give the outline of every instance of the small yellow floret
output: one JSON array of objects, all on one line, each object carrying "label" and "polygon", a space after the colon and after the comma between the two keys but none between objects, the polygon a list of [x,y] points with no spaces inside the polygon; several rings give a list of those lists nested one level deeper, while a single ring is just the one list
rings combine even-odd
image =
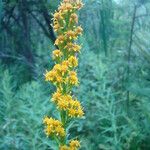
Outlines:
[{"label": "small yellow floret", "polygon": [[57,59],[61,57],[63,54],[60,50],[56,49],[58,50],[54,50],[53,53],[53,59]]},{"label": "small yellow floret", "polygon": [[65,131],[63,127],[61,122],[52,118],[45,117],[43,121],[44,125],[45,123],[46,129],[45,127],[45,132],[47,136],[52,136],[54,133],[54,135],[64,137],[65,135]]},{"label": "small yellow floret", "polygon": [[45,80],[48,81],[54,82],[53,81],[55,80],[56,72],[52,70],[53,71],[46,72],[45,76]]},{"label": "small yellow floret", "polygon": [[70,19],[70,23],[74,23],[72,22],[78,23],[78,18],[77,14],[73,13],[72,15],[71,13]]},{"label": "small yellow floret", "polygon": [[68,61],[63,61],[61,65],[61,74],[64,75],[68,70]]},{"label": "small yellow floret", "polygon": [[60,45],[64,43],[65,39],[66,38],[62,35],[58,36],[58,37],[55,42],[55,45],[59,46]]},{"label": "small yellow floret", "polygon": [[70,148],[70,150],[75,150],[80,147],[80,142],[77,140],[71,140],[69,144]]},{"label": "small yellow floret", "polygon": [[58,88],[57,90],[52,96],[52,101],[56,103],[57,103],[62,95],[62,94]]},{"label": "small yellow floret", "polygon": [[64,47],[70,52],[79,52],[81,48],[82,47],[78,45],[70,42],[71,43],[66,43],[68,44]]},{"label": "small yellow floret", "polygon": [[61,16],[63,15],[59,12],[55,12],[54,15],[54,19],[58,20],[63,19],[65,19]]},{"label": "small yellow floret", "polygon": [[69,74],[69,78],[68,76],[67,80],[71,85],[78,85],[79,81],[78,80],[77,75],[75,71],[70,71]]},{"label": "small yellow floret", "polygon": [[69,40],[76,39],[77,37],[74,31],[70,30],[66,32],[66,35]]},{"label": "small yellow floret", "polygon": [[73,100],[71,101],[70,102],[70,106],[68,110],[69,116],[72,117],[82,117],[84,114],[83,109],[79,101],[77,100]]},{"label": "small yellow floret", "polygon": [[60,146],[59,150],[70,150],[68,146],[66,145],[62,145],[64,146]]},{"label": "small yellow floret", "polygon": [[77,67],[78,65],[78,61],[76,57],[74,56],[70,56],[68,59],[69,67]]},{"label": "small yellow floret", "polygon": [[81,35],[83,31],[83,30],[79,25],[75,30],[75,32],[76,36]]},{"label": "small yellow floret", "polygon": [[77,140],[72,140],[69,142],[69,146],[65,145],[60,146],[59,150],[77,150],[80,146],[80,142]]}]

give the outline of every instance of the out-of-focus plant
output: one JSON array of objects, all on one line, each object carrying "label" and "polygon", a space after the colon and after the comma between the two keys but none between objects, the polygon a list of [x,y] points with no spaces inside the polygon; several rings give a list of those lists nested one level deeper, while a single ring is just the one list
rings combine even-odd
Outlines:
[{"label": "out-of-focus plant", "polygon": [[[1,87],[0,92],[0,126],[1,130],[0,135],[0,149],[6,150],[9,149],[17,150],[22,149],[22,150],[31,149],[35,150],[38,149],[49,149],[54,146],[46,138],[42,131],[43,129],[40,119],[44,116],[45,112],[46,114],[51,108],[52,110],[52,106],[47,106],[49,102],[49,98],[48,93],[46,89],[46,87],[44,87],[42,83],[35,81],[30,82],[25,84],[21,86],[17,90],[16,81],[15,79],[14,81],[14,76],[11,75],[12,71],[8,70],[4,70],[4,68],[1,64],[0,78],[2,82],[0,84]],[[36,130],[36,135],[35,133]]]},{"label": "out-of-focus plant", "polygon": [[70,123],[76,118],[81,117],[84,115],[83,109],[80,103],[77,99],[72,93],[72,89],[74,86],[78,86],[79,82],[77,77],[76,68],[78,65],[77,53],[80,52],[81,46],[76,43],[78,36],[82,34],[82,28],[76,24],[78,24],[78,19],[77,12],[83,5],[81,0],[75,0],[77,1],[69,0],[64,0],[60,5],[58,9],[54,14],[53,25],[54,30],[57,34],[57,38],[54,44],[59,48],[53,51],[53,59],[56,63],[52,70],[46,72],[45,77],[46,81],[52,82],[56,87],[56,92],[52,96],[52,101],[56,105],[60,115],[60,119],[56,120],[51,117],[45,117],[43,121],[45,125],[45,132],[47,136],[52,138],[57,144],[60,150],[76,150],[80,147],[80,143],[77,139],[73,139],[69,140],[68,138],[69,134],[68,132]]}]

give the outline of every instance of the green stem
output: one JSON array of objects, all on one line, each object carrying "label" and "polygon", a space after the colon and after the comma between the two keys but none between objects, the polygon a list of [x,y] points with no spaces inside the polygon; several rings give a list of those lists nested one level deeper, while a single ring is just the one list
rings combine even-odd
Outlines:
[{"label": "green stem", "polygon": [[[62,122],[65,132],[66,132],[66,121],[67,121],[66,118],[66,112],[62,110],[63,111],[60,111],[61,122]],[[61,142],[61,144],[64,144],[62,145],[66,144],[66,137],[64,137]],[[68,133],[66,133],[66,134],[67,134]]]},{"label": "green stem", "polygon": [[53,137],[57,144],[59,145],[60,143],[59,139],[54,135]]}]

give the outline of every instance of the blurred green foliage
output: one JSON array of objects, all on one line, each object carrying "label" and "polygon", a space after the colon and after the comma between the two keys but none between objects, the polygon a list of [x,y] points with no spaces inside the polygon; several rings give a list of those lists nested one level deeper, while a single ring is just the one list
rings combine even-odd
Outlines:
[{"label": "blurred green foliage", "polygon": [[[75,122],[72,126],[70,130],[73,136],[81,138],[81,150],[150,150],[150,67],[150,41],[150,32],[149,28],[150,20],[150,2],[145,0],[114,0],[84,0],[85,7],[80,11],[79,18],[80,23],[84,29],[84,35],[78,40],[82,45],[82,51],[79,57],[79,66],[78,71],[80,82],[80,86],[74,89],[74,93],[78,96],[84,107],[85,113],[85,118]],[[43,74],[47,68],[52,68],[53,64],[50,54],[54,48],[53,44],[56,35],[52,31],[48,21],[52,18],[51,14],[56,8],[59,1],[44,0],[40,1],[29,0],[19,1],[14,0],[2,2],[0,16],[1,16],[0,35],[0,90],[0,150],[50,150],[55,149],[55,144],[45,136],[42,121],[45,114],[57,117],[56,108],[50,101],[50,96],[53,92],[54,88],[51,84],[45,83]],[[21,6],[24,1],[26,7]],[[131,48],[131,52],[129,56],[129,48]],[[133,27],[133,32],[130,31]],[[132,26],[134,20],[134,26]]]}]

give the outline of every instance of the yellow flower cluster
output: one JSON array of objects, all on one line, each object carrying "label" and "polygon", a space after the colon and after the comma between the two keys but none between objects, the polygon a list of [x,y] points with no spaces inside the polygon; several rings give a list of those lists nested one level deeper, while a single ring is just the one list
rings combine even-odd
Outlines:
[{"label": "yellow flower cluster", "polygon": [[65,135],[65,131],[63,127],[62,128],[62,123],[59,121],[52,118],[45,117],[43,121],[44,124],[46,124],[45,132],[47,136],[51,136],[49,135],[54,136],[59,136],[64,137]]},{"label": "yellow flower cluster", "polygon": [[80,146],[80,142],[77,140],[72,140],[69,142],[69,146],[65,145],[61,146],[60,149],[61,150],[77,150]]},{"label": "yellow flower cluster", "polygon": [[59,109],[62,110],[66,111],[68,116],[71,117],[82,117],[84,113],[80,103],[78,100],[73,100],[72,96],[68,94],[63,95],[59,90],[53,94],[52,99]]},{"label": "yellow flower cluster", "polygon": [[[78,84],[78,80],[77,75],[75,71],[72,71],[74,67],[75,68],[78,64],[78,61],[76,57],[75,56],[71,56],[66,60],[62,61],[60,64],[56,64],[51,71],[47,72],[46,71],[45,77],[46,81],[49,81],[53,83],[57,86],[62,87],[62,83],[63,84],[77,85]],[[56,56],[55,54],[55,57],[60,56],[58,53]]]},{"label": "yellow flower cluster", "polygon": [[52,96],[52,100],[56,105],[60,113],[60,121],[55,119],[46,117],[43,122],[44,122],[45,126],[46,126],[45,131],[48,136],[55,137],[54,140],[56,140],[59,145],[59,149],[62,150],[77,150],[80,146],[80,142],[76,140],[71,140],[68,145],[67,142],[67,135],[66,128],[70,120],[75,118],[76,117],[82,117],[84,114],[83,109],[79,101],[73,96],[72,97],[72,92],[71,92],[73,87],[78,85],[79,83],[76,71],[76,68],[78,65],[77,53],[81,51],[81,46],[76,43],[78,36],[82,34],[83,30],[80,26],[76,25],[78,24],[78,19],[77,12],[83,5],[81,1],[82,0],[63,0],[58,9],[59,10],[54,13],[53,26],[54,30],[57,34],[57,38],[54,44],[55,46],[56,44],[57,49],[53,51],[52,56],[52,57],[55,62],[55,66],[50,71],[46,71],[45,76],[45,80],[51,82],[55,85],[57,90],[56,91]]},{"label": "yellow flower cluster", "polygon": [[60,60],[63,55],[63,54],[60,50],[56,49],[58,50],[54,50],[53,53],[53,58],[54,60],[58,60],[59,59]]},{"label": "yellow flower cluster", "polygon": [[[70,30],[72,29],[74,25],[78,23],[78,17],[76,13],[76,11],[80,9],[83,5],[81,1],[82,0],[64,0],[59,7],[57,12],[55,12],[54,17],[54,25],[53,27],[55,32],[62,34],[60,33],[65,32],[67,31],[71,33],[71,36],[73,33],[73,37],[77,37],[80,34],[82,33],[78,32],[78,30],[72,31]],[[69,18],[68,16],[69,14]]]},{"label": "yellow flower cluster", "polygon": [[[57,34],[58,36],[55,42],[55,46],[56,44],[62,53],[63,52],[64,54],[68,53],[67,55],[69,56],[76,53],[76,52],[80,52],[81,46],[78,45],[73,41],[76,40],[78,36],[82,34],[83,29],[79,26],[77,26],[78,21],[78,17],[76,13],[77,10],[81,8],[83,4],[82,3],[80,0],[73,0],[75,1],[69,0],[64,0],[61,4],[57,12],[56,11],[54,15],[53,26],[54,30]],[[59,56],[63,56],[59,53]]]}]

